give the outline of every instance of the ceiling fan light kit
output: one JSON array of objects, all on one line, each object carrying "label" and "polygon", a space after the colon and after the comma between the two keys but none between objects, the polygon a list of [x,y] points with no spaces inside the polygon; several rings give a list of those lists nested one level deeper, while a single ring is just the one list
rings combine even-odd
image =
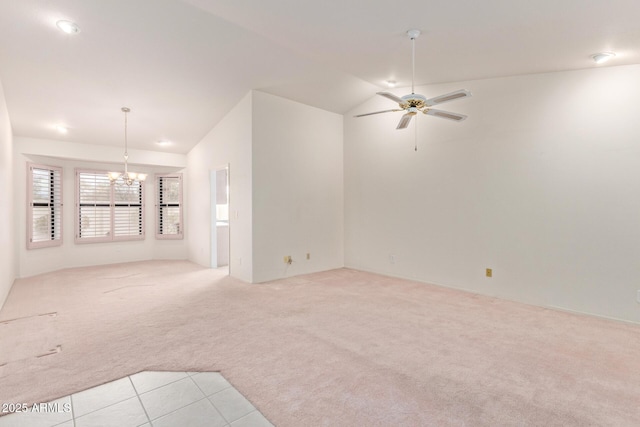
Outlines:
[{"label": "ceiling fan light kit", "polygon": [[415,93],[414,87],[415,81],[415,40],[421,34],[420,30],[413,29],[406,32],[407,36],[411,39],[412,45],[412,77],[411,94],[400,97],[388,92],[378,92],[377,94],[397,103],[399,108],[368,113],[357,115],[354,117],[361,117],[383,113],[404,111],[405,113],[401,118],[396,129],[405,129],[409,126],[411,119],[419,113],[460,122],[468,117],[465,115],[431,108],[432,106],[459,99],[469,97],[473,94],[467,90],[463,89],[435,97],[431,98],[427,98],[423,95]]}]

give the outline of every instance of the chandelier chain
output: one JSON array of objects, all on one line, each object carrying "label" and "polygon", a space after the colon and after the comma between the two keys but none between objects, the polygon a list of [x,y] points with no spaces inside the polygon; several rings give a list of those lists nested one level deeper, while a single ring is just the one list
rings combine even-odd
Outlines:
[{"label": "chandelier chain", "polygon": [[127,131],[127,115],[129,111],[127,111],[128,109],[124,111],[125,113],[125,127],[124,131],[125,135],[124,134],[125,144],[125,157],[128,157],[128,150]]}]

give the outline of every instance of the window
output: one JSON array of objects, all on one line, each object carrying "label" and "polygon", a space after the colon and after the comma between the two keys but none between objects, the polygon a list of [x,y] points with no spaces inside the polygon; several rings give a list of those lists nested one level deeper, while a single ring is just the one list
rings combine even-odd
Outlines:
[{"label": "window", "polygon": [[76,200],[76,242],[103,242],[123,240],[144,240],[144,183],[136,182],[129,186],[116,184],[112,185],[107,171],[98,171],[76,170],[76,187],[77,191]]},{"label": "window", "polygon": [[28,181],[27,234],[27,248],[31,249],[62,245],[62,168],[28,163]]},{"label": "window", "polygon": [[156,176],[156,238],[161,239],[183,239],[183,234],[182,219],[183,215],[182,208],[182,174],[165,174]]}]

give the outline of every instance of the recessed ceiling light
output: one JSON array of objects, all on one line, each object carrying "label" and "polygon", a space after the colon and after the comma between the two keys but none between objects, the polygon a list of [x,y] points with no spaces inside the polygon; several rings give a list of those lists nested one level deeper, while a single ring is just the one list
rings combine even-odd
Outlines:
[{"label": "recessed ceiling light", "polygon": [[73,22],[65,20],[60,20],[56,22],[56,25],[59,29],[68,34],[73,34],[78,33],[80,32],[80,28]]},{"label": "recessed ceiling light", "polygon": [[612,52],[600,52],[602,53],[598,53],[591,56],[594,61],[598,64],[601,64],[606,62],[616,56],[616,54]]},{"label": "recessed ceiling light", "polygon": [[55,127],[58,132],[62,134],[67,134],[68,132],[68,128],[62,125],[56,125]]},{"label": "recessed ceiling light", "polygon": [[156,144],[162,146],[167,146],[172,144],[172,142],[167,140],[159,140],[161,141],[157,141]]},{"label": "recessed ceiling light", "polygon": [[397,82],[393,80],[390,80],[386,81],[387,86],[390,88],[392,88],[396,86]]}]

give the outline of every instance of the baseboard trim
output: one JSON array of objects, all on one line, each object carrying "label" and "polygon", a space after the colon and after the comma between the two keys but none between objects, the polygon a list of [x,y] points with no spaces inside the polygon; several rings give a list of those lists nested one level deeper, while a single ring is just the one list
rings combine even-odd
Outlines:
[{"label": "baseboard trim", "polygon": [[416,282],[470,293],[517,303],[547,309],[560,311],[580,315],[593,317],[620,322],[632,325],[640,326],[640,321],[636,321],[595,313],[580,311],[558,306],[539,304],[517,300],[499,295],[488,294],[479,292],[475,290],[440,283],[417,278],[400,275],[393,275],[388,272],[378,271],[374,269],[364,268],[346,264],[344,268],[347,268],[380,275],[406,280],[410,280]]}]

